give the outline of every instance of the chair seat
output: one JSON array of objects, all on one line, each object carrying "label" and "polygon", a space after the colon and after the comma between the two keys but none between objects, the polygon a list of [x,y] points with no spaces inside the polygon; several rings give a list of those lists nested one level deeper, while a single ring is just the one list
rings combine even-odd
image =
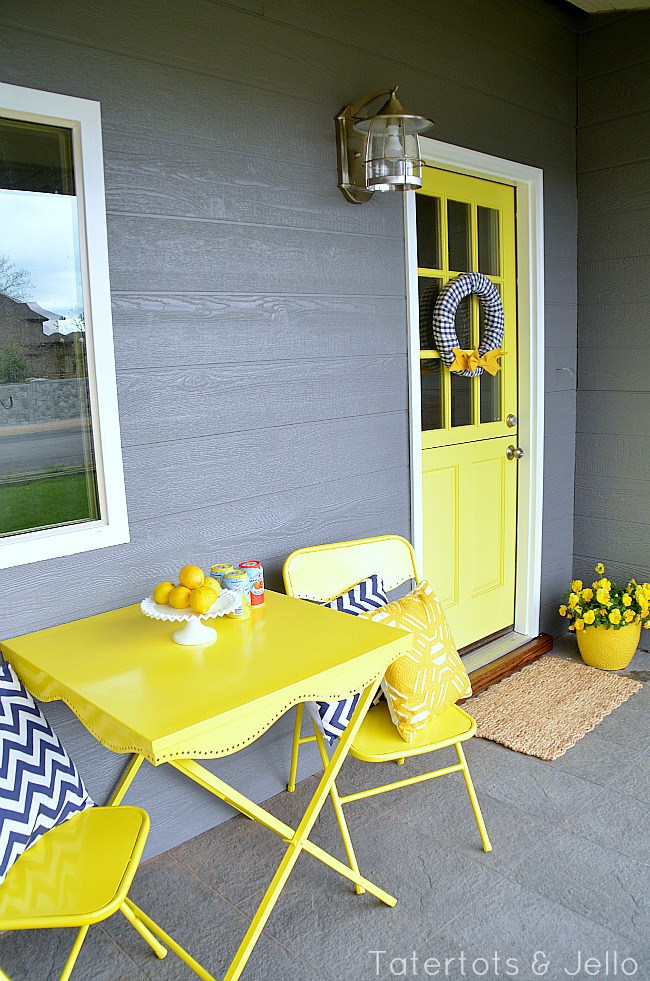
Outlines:
[{"label": "chair seat", "polygon": [[135,806],[118,807],[94,807],[82,812],[48,832],[35,844],[24,852],[10,870],[0,889],[0,929],[22,929],[79,926],[98,922],[115,913],[125,899],[140,860],[149,829],[149,818],[145,811]]},{"label": "chair seat", "polygon": [[399,759],[432,751],[472,737],[476,731],[476,723],[471,717],[456,705],[452,705],[430,721],[426,727],[417,733],[413,742],[409,743],[403,740],[391,718],[387,702],[382,700],[379,704],[371,708],[362,723],[349,754],[361,760],[376,762]]}]

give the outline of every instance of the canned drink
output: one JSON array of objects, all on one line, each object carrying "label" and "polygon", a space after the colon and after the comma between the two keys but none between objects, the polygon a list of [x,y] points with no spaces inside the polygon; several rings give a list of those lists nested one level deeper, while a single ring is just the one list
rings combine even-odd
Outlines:
[{"label": "canned drink", "polygon": [[243,569],[247,572],[250,582],[250,601],[252,607],[260,606],[264,603],[265,595],[263,568],[260,562],[256,560],[247,560],[239,563],[239,568]]},{"label": "canned drink", "polygon": [[238,597],[238,604],[234,610],[228,614],[229,617],[239,619],[247,619],[250,615],[250,586],[248,576],[246,571],[242,569],[233,569],[232,571],[223,576],[223,588],[236,593]]},{"label": "canned drink", "polygon": [[233,565],[229,563],[220,563],[212,565],[211,570],[211,575],[223,588],[223,577],[233,571]]}]

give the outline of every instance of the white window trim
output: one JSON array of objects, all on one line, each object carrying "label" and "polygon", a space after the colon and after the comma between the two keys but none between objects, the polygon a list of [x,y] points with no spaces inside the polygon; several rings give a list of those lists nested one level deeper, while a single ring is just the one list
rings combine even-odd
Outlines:
[{"label": "white window trim", "polygon": [[[424,161],[431,166],[513,185],[516,193],[519,418],[517,439],[526,452],[518,466],[517,563],[514,632],[527,636],[538,636],[540,621],[544,436],[544,243],[543,220],[543,170],[469,149],[422,137],[421,150]],[[415,191],[404,194],[408,334],[411,490],[412,535],[416,554],[421,566],[423,553],[422,443],[421,422],[419,315]]]},{"label": "white window trim", "polygon": [[0,540],[0,569],[68,555],[128,542],[129,533],[120,436],[113,340],[107,240],[100,106],[98,102],[0,83],[0,113],[10,118],[68,127],[72,133],[76,192],[78,201],[79,229],[92,429],[101,520],[18,534]]}]

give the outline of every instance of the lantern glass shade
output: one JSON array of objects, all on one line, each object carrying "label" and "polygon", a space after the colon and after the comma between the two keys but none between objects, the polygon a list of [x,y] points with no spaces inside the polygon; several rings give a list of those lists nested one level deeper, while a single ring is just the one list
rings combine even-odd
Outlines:
[{"label": "lantern glass shade", "polygon": [[398,190],[402,191],[416,189],[422,187],[422,165],[418,135],[414,118],[402,116],[376,116],[371,118],[367,137],[365,168],[366,184],[369,189],[383,191]]}]

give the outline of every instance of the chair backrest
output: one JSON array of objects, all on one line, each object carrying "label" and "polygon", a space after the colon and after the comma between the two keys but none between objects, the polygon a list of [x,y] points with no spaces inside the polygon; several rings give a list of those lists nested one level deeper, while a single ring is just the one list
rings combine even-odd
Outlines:
[{"label": "chair backrest", "polygon": [[381,574],[386,590],[392,590],[412,579],[418,581],[419,575],[413,546],[404,538],[394,535],[386,535],[371,538],[307,547],[293,552],[286,560],[283,567],[283,579],[288,595],[324,603],[343,593],[362,580],[375,573]]}]

